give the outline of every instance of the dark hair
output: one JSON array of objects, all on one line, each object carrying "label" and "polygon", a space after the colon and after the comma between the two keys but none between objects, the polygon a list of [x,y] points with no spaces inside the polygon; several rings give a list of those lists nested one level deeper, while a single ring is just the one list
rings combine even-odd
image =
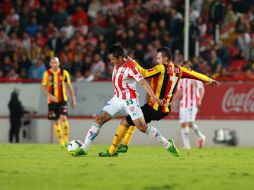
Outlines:
[{"label": "dark hair", "polygon": [[118,45],[113,45],[113,46],[109,48],[108,53],[109,54],[113,54],[114,57],[119,58],[120,56],[125,57],[126,55],[122,46],[117,44]]},{"label": "dark hair", "polygon": [[165,58],[166,56],[170,62],[172,58],[171,53],[171,52],[170,48],[166,47],[161,47],[157,49],[157,53],[161,52]]}]

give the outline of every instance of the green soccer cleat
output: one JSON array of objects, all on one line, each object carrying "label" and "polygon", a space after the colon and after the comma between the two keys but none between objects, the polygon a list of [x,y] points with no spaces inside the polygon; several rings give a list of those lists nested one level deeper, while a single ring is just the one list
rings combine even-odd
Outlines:
[{"label": "green soccer cleat", "polygon": [[88,154],[85,150],[80,147],[75,150],[71,151],[69,151],[69,153],[70,155],[75,156],[84,156]]},{"label": "green soccer cleat", "polygon": [[109,154],[109,151],[108,150],[104,150],[104,151],[99,153],[99,157],[117,157],[118,155],[118,153],[114,153],[113,155]]},{"label": "green soccer cleat", "polygon": [[115,152],[120,153],[126,153],[128,150],[128,146],[126,146],[122,144],[121,143],[118,147],[117,151]]},{"label": "green soccer cleat", "polygon": [[171,144],[171,145],[167,150],[175,157],[180,157],[179,151],[178,150],[174,143],[175,142],[171,139],[168,139],[168,140]]}]

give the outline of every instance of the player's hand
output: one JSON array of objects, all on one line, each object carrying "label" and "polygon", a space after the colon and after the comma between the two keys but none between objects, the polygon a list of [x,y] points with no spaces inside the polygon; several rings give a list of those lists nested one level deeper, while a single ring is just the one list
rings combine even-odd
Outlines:
[{"label": "player's hand", "polygon": [[212,85],[216,84],[218,87],[222,84],[216,80],[212,79],[211,79],[208,84]]},{"label": "player's hand", "polygon": [[200,107],[202,103],[200,99],[199,101],[198,99],[197,106]]},{"label": "player's hand", "polygon": [[49,96],[50,101],[53,102],[57,102],[57,101],[56,97],[51,94]]},{"label": "player's hand", "polygon": [[156,97],[152,97],[153,102],[158,103],[161,107],[163,104],[163,100],[160,100],[160,99]]},{"label": "player's hand", "polygon": [[71,102],[71,105],[73,109],[76,107],[76,99],[74,97]]}]

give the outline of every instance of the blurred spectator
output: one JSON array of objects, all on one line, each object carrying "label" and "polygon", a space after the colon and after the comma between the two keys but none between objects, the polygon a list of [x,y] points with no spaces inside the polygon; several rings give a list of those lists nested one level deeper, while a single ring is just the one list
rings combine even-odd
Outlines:
[{"label": "blurred spectator", "polygon": [[234,11],[233,12],[232,6],[233,5],[229,4],[227,6],[227,11],[224,19],[224,23],[223,24],[225,25],[230,24],[236,21],[237,20],[237,16]]},{"label": "blurred spectator", "polygon": [[102,60],[99,54],[98,53],[94,55],[94,63],[91,68],[91,71],[92,75],[96,78],[94,79],[98,79],[103,78],[103,77],[105,73],[105,64]]},{"label": "blurred spectator", "polygon": [[220,58],[218,57],[217,56],[216,50],[211,50],[210,54],[210,58],[208,62],[208,63],[211,68],[212,73],[217,74],[219,74],[221,72],[222,68],[222,63]]},{"label": "blurred spectator", "polygon": [[6,74],[5,78],[7,81],[12,82],[12,81],[15,82],[19,82],[20,80],[19,75],[17,74],[15,69],[13,68],[11,68],[9,72]]},{"label": "blurred spectator", "polygon": [[[59,57],[63,63],[62,66],[69,70],[73,78],[81,67],[81,75],[110,79],[109,74],[112,66],[107,64],[107,47],[115,43],[120,43],[125,47],[129,54],[139,61],[143,66],[149,68],[156,62],[156,48],[163,46],[171,47],[177,65],[183,62],[184,22],[183,16],[184,12],[183,1],[167,0],[154,0],[150,1],[136,0],[125,1],[121,0],[68,0],[20,1],[2,0],[0,4],[0,64],[5,76],[12,68],[22,78],[30,77],[27,73],[31,63],[41,58],[47,67],[48,59],[54,55]],[[248,61],[253,59],[254,53],[252,41],[254,37],[254,24],[253,1],[192,0],[190,8],[190,42],[189,51],[190,59],[196,60],[196,70],[212,75],[218,70],[210,67],[211,61],[209,57],[211,49],[216,49],[218,59],[223,63],[223,67],[231,74],[231,81],[236,76],[234,71],[235,61],[239,61],[248,65]],[[91,69],[96,67],[95,55],[98,54],[105,65],[105,72],[100,76],[96,75]],[[219,25],[221,43],[215,42],[215,25]],[[199,41],[200,56],[195,59],[195,41]],[[253,72],[242,67],[238,72]],[[225,73],[223,68],[218,74]],[[24,57],[28,57],[28,61],[24,61]]]},{"label": "blurred spectator", "polygon": [[68,14],[62,6],[63,5],[59,5],[57,10],[53,15],[51,19],[53,23],[54,23],[57,28],[62,28],[60,27],[64,26],[65,22],[67,19],[69,15]]},{"label": "blurred spectator", "polygon": [[26,32],[30,35],[34,37],[36,33],[39,29],[39,27],[37,23],[37,20],[34,16],[31,20],[31,22],[26,28]]},{"label": "blurred spectator", "polygon": [[29,69],[28,74],[29,78],[39,80],[41,80],[43,76],[44,71],[46,71],[46,68],[44,63],[42,59],[40,58],[38,58],[34,64],[33,62]]}]

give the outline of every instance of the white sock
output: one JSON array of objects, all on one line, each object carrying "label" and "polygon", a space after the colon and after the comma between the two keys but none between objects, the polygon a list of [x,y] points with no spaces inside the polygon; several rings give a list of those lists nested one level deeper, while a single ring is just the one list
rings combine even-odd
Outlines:
[{"label": "white sock", "polygon": [[163,145],[164,148],[168,149],[171,145],[165,137],[163,137],[157,129],[151,126],[148,126],[146,133],[147,135],[158,142]]},{"label": "white sock", "polygon": [[181,128],[181,132],[184,146],[184,148],[190,149],[189,134],[189,127],[184,127],[186,128]]},{"label": "white sock", "polygon": [[198,125],[194,123],[193,123],[192,127],[195,133],[198,137],[200,137],[204,136],[199,129]]},{"label": "white sock", "polygon": [[87,151],[89,147],[99,133],[100,129],[101,126],[96,123],[95,122],[89,130],[86,136],[84,143],[81,148],[82,148],[86,151]]}]

